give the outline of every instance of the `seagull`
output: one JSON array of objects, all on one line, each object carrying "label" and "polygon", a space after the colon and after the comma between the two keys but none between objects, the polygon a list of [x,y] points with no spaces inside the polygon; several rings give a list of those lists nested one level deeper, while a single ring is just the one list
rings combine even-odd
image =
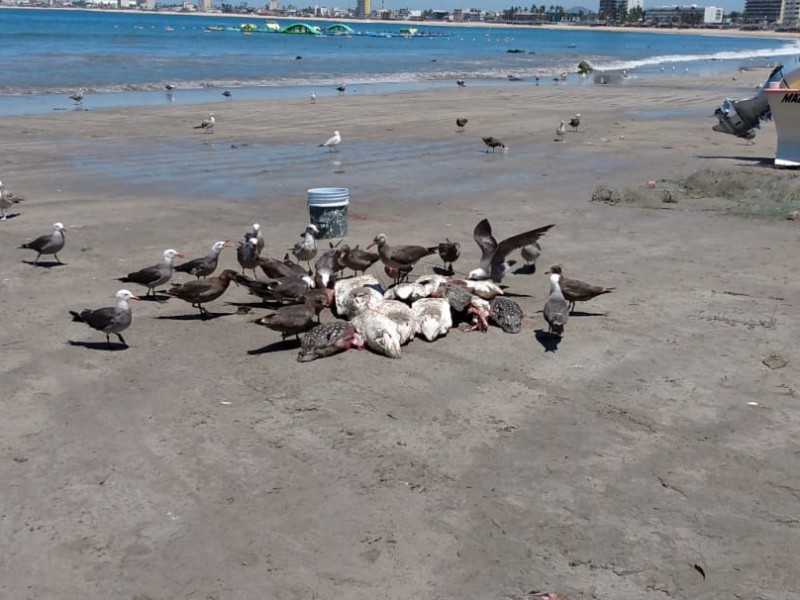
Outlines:
[{"label": "seagull", "polygon": [[753,141],[756,136],[756,131],[752,129],[737,135],[737,137],[741,138],[746,140],[747,145],[753,145],[756,143]]},{"label": "seagull", "polygon": [[535,273],[536,269],[536,261],[541,255],[541,245],[536,241],[521,248],[521,256],[526,263],[526,266],[530,271]]},{"label": "seagull", "polygon": [[550,276],[550,294],[543,310],[543,315],[549,326],[549,332],[561,337],[563,336],[565,326],[569,317],[569,305],[562,292],[559,283],[561,275],[553,272]]},{"label": "seagull", "polygon": [[459,87],[466,87],[465,81],[463,79],[459,79],[455,81]]},{"label": "seagull", "polygon": [[242,269],[242,274],[247,269],[253,270],[254,278],[258,278],[255,272],[255,268],[259,265],[259,259],[257,247],[258,242],[256,237],[248,237],[244,243],[239,243],[237,250],[237,259]]},{"label": "seagull", "polygon": [[438,254],[444,263],[447,270],[450,275],[454,274],[452,263],[458,259],[460,255],[460,246],[459,242],[452,242],[446,237],[446,242],[438,243]]},{"label": "seagull", "polygon": [[232,99],[232,94],[229,90],[225,90],[222,94],[226,99]]},{"label": "seagull", "polygon": [[409,245],[389,246],[387,240],[386,234],[380,233],[374,238],[372,243],[367,246],[367,249],[377,245],[380,259],[386,266],[397,272],[392,275],[397,283],[399,279],[407,276],[417,262],[423,258],[438,251],[438,246],[428,247]]},{"label": "seagull", "polygon": [[1,181],[0,182],[0,212],[2,215],[0,221],[7,221],[7,215],[6,211],[14,205],[25,200],[24,198],[20,198],[11,192],[6,190]]},{"label": "seagull", "polygon": [[565,122],[562,120],[556,131],[556,137],[554,141],[560,142],[564,141],[565,136],[566,132]]},{"label": "seagull", "polygon": [[261,225],[258,223],[252,223],[252,231],[244,234],[245,242],[251,238],[256,238],[257,242],[256,248],[257,254],[261,253],[265,245],[265,241],[263,235],[261,231]]},{"label": "seagull", "polygon": [[136,283],[147,288],[146,297],[150,296],[151,292],[155,296],[155,287],[162,285],[168,282],[172,276],[174,259],[177,257],[183,257],[183,254],[173,249],[168,249],[163,252],[163,257],[162,262],[128,274],[127,276],[116,279],[124,283]]},{"label": "seagull", "polygon": [[74,94],[70,96],[70,99],[72,99],[76,105],[81,105],[82,107],[82,101],[84,97],[85,88],[79,88],[79,90]]},{"label": "seagull", "polygon": [[311,104],[315,104],[316,102],[316,95],[314,91],[313,90],[310,94],[310,102]]},{"label": "seagull", "polygon": [[194,126],[194,129],[202,129],[206,133],[213,133],[215,122],[215,117],[213,112],[210,112],[208,118],[204,120],[198,125]]},{"label": "seagull", "polygon": [[168,296],[178,298],[190,303],[194,307],[198,309],[200,314],[201,319],[205,320],[209,312],[201,305],[215,300],[225,293],[230,283],[239,275],[233,270],[225,268],[219,276],[204,280],[196,280],[181,284],[174,284],[167,290],[159,290]]},{"label": "seagull", "polygon": [[569,121],[569,125],[576,133],[578,130],[578,128],[581,122],[581,117],[580,113],[576,113],[576,115]]},{"label": "seagull", "polygon": [[170,93],[174,90],[175,86],[173,84],[169,83],[166,83],[164,87],[167,92]]},{"label": "seagull", "polygon": [[515,250],[534,243],[550,229],[554,226],[553,224],[531,230],[508,238],[499,243],[492,234],[491,226],[488,219],[484,219],[474,227],[473,237],[482,252],[480,267],[471,271],[467,279],[478,280],[490,279],[496,283],[500,282],[509,271],[513,263],[506,261],[507,256]]},{"label": "seagull", "polygon": [[503,142],[496,138],[490,136],[481,138],[487,147],[486,152],[488,153],[490,147],[493,153],[495,152],[496,148],[500,148],[505,149],[506,147]]},{"label": "seagull", "polygon": [[561,266],[555,265],[547,273],[559,275],[559,285],[563,296],[570,303],[569,307],[570,311],[574,310],[576,301],[580,301],[584,302],[592,299],[600,295],[610,293],[616,289],[612,287],[610,288],[592,285],[582,281],[565,277],[563,274]]},{"label": "seagull", "polygon": [[295,243],[291,253],[296,257],[298,261],[303,261],[307,262],[310,270],[310,260],[316,257],[318,249],[315,236],[319,234],[319,229],[313,224],[309,224],[301,235],[301,240]]},{"label": "seagull", "polygon": [[338,151],[336,147],[338,146],[342,139],[338,130],[335,131],[333,136],[329,138],[325,143],[319,144],[319,147],[328,147],[330,151]]},{"label": "seagull", "polygon": [[38,264],[38,259],[44,254],[53,254],[59,264],[63,264],[58,257],[57,253],[62,250],[65,244],[65,237],[64,233],[65,229],[62,223],[55,223],[51,234],[41,236],[30,242],[20,245],[17,249],[32,249],[38,253],[36,258],[33,263],[34,265]]},{"label": "seagull", "polygon": [[468,123],[468,119],[464,118],[457,118],[456,120],[456,124],[458,128],[458,131],[463,132],[464,130],[465,125]]},{"label": "seagull", "polygon": [[212,245],[210,253],[203,257],[190,260],[174,267],[175,272],[185,272],[196,276],[199,280],[201,276],[205,278],[213,273],[217,269],[219,255],[222,249],[231,245],[229,241],[217,241]]},{"label": "seagull", "polygon": [[133,320],[129,300],[141,300],[127,289],[121,289],[115,295],[116,303],[115,307],[106,307],[98,309],[84,309],[79,313],[75,311],[68,311],[73,316],[73,321],[86,323],[89,327],[106,333],[107,344],[111,345],[109,337],[111,333],[115,334],[123,345],[127,347],[127,343],[120,333],[128,328]]},{"label": "seagull", "polygon": [[339,86],[335,89],[339,92],[339,95],[344,95],[344,94],[346,90],[346,86],[347,85],[343,84]]}]

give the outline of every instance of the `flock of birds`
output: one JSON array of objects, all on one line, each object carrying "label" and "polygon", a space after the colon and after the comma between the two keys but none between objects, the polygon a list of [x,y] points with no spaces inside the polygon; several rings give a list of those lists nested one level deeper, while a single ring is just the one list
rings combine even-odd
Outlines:
[{"label": "flock of birds", "polygon": [[[245,288],[272,311],[252,322],[281,333],[282,340],[305,333],[297,361],[306,362],[354,347],[367,347],[388,357],[400,357],[402,345],[419,335],[430,342],[445,334],[457,323],[463,331],[486,331],[491,321],[510,334],[522,331],[523,309],[505,293],[501,283],[517,262],[509,257],[519,250],[527,272],[535,272],[535,265],[541,254],[540,240],[554,225],[546,225],[497,241],[487,218],[476,224],[472,235],[481,253],[480,264],[465,277],[456,276],[453,265],[460,257],[460,243],[448,239],[433,246],[390,245],[386,234],[380,232],[364,250],[341,242],[324,250],[317,245],[318,228],[310,223],[283,259],[267,256],[262,228],[256,222],[236,246],[236,258],[242,273],[229,268],[214,276],[223,250],[234,245],[228,240],[215,241],[206,255],[176,264],[185,255],[172,248],[164,250],[161,261],[118,278],[120,282],[144,287],[145,297],[162,302],[171,297],[183,300],[198,310],[200,319],[208,318],[207,304],[220,298],[232,283]],[[550,292],[542,311],[550,334],[561,338],[575,302],[588,300],[614,290],[567,278],[558,265],[549,270]],[[105,334],[110,347],[112,334],[127,348],[123,334],[132,324],[131,301],[143,299],[126,288],[118,290],[114,306],[70,312],[73,319]],[[67,244],[64,224],[55,222],[50,233],[18,246],[38,253],[31,264],[38,265],[42,256],[51,256],[61,265],[59,254]],[[410,281],[409,276],[421,260],[437,253],[443,265]],[[380,262],[394,283],[386,287],[367,271]],[[176,272],[195,277],[188,281],[167,286]],[[320,312],[329,307],[336,320],[320,323]],[[251,313],[252,305],[240,305],[239,312]],[[345,277],[346,268],[354,273]]]},{"label": "flock of birds", "polygon": [[[174,260],[185,255],[171,248],[164,251],[160,263],[120,276],[119,281],[145,287],[145,297],[160,300],[159,294],[184,300],[197,309],[202,320],[209,315],[204,305],[223,296],[232,282],[243,287],[275,310],[254,322],[281,333],[283,339],[305,333],[298,361],[305,361],[364,345],[390,357],[400,357],[400,347],[418,334],[430,341],[444,334],[460,319],[463,329],[486,331],[491,320],[508,333],[519,333],[524,313],[518,303],[505,296],[501,283],[516,262],[508,257],[517,250],[532,273],[541,254],[539,240],[553,225],[536,228],[497,242],[488,220],[484,219],[474,228],[473,238],[481,251],[480,265],[465,277],[456,277],[452,265],[460,257],[460,243],[447,240],[432,246],[400,245],[390,247],[386,234],[378,234],[365,249],[340,243],[321,253],[317,243],[318,228],[309,223],[289,255],[288,251],[282,260],[264,255],[264,238],[259,224],[255,223],[235,249],[241,272],[227,268],[214,278],[222,250],[233,245],[228,239],[215,242],[207,255],[178,264]],[[613,290],[565,277],[559,265],[549,270],[550,292],[542,311],[549,333],[561,337],[576,301],[585,301]],[[106,334],[108,345],[112,333],[126,346],[122,333],[133,323],[130,301],[141,299],[127,288],[117,291],[115,306],[69,312],[74,319]],[[36,251],[35,266],[43,255],[52,255],[59,264],[63,264],[58,256],[66,241],[64,224],[54,223],[52,232],[19,247]],[[445,266],[410,282],[408,277],[420,260],[437,253]],[[6,220],[8,208],[24,200],[6,190],[0,181],[0,219]],[[376,277],[365,272],[379,261],[394,282],[386,290]],[[213,111],[193,128],[212,134],[217,123]],[[508,150],[502,141],[492,136],[481,137],[487,151]],[[319,146],[336,152],[343,137],[337,132]],[[157,290],[170,282],[175,272],[192,275],[196,279]],[[320,325],[319,313],[329,307],[341,319]],[[568,129],[563,120],[556,130],[556,141],[563,141]],[[578,113],[567,124],[576,133],[582,121]],[[70,98],[81,107],[85,90],[81,89]],[[456,118],[457,131],[464,132],[468,118]],[[176,87],[169,83],[164,87],[170,95]],[[341,85],[335,89],[343,96],[347,86]],[[346,268],[354,272],[351,277],[342,277]],[[310,102],[316,103],[316,94],[311,91]],[[266,280],[258,278],[258,269],[266,275]],[[229,100],[233,95],[226,90],[222,95]],[[463,80],[456,81],[461,88],[467,86]]]},{"label": "flock of birds", "polygon": [[[504,151],[508,150],[507,145],[499,139],[493,136],[481,137],[487,152],[494,152],[499,149]],[[193,127],[205,133],[213,133],[216,122],[215,114],[210,111],[209,116]],[[338,147],[342,140],[341,133],[337,130],[333,135],[324,142],[319,144],[319,147],[325,147],[331,152],[338,151]],[[567,132],[566,123],[562,120],[557,128],[555,141],[564,141]],[[581,123],[581,115],[578,113],[567,122],[573,132],[577,132]],[[456,117],[457,132],[464,132],[469,120],[468,118]],[[310,103],[315,104],[317,100],[317,94],[313,90],[310,94]],[[336,88],[340,95],[344,94],[347,86],[343,84]],[[460,79],[455,82],[461,87],[465,87],[466,83]],[[226,90],[223,95],[230,99],[232,94]],[[174,88],[171,83],[166,85],[169,92]]]}]

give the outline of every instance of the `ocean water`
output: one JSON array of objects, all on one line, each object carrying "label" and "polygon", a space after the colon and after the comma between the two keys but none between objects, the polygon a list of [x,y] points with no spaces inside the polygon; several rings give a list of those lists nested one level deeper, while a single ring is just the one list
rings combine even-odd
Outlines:
[{"label": "ocean water", "polygon": [[[448,85],[460,77],[473,85],[487,84],[524,85],[537,81],[549,84],[558,73],[571,72],[568,81],[580,82],[574,73],[579,60],[587,60],[600,70],[627,70],[633,78],[643,75],[697,74],[718,73],[750,65],[759,66],[792,60],[800,53],[798,40],[767,38],[534,28],[526,27],[444,27],[420,23],[418,29],[438,35],[428,37],[316,36],[208,31],[207,26],[237,27],[245,22],[263,26],[265,18],[33,9],[0,9],[0,114],[19,114],[73,108],[66,96],[81,87],[87,88],[87,107],[155,104],[167,101],[193,103],[219,100],[222,89],[230,89],[236,98],[307,96],[310,90],[332,94],[335,87],[345,82],[349,93],[373,93]],[[397,32],[403,24],[362,22],[349,24],[357,32]],[[169,82],[177,89],[166,99],[164,85]],[[520,76],[522,82],[508,82],[508,75]]]}]

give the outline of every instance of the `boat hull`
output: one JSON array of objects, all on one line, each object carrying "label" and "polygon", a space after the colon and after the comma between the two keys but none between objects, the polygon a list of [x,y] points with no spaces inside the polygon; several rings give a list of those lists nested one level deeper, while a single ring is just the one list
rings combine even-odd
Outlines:
[{"label": "boat hull", "polygon": [[790,167],[800,167],[800,89],[778,88],[767,88],[762,91],[766,94],[768,100],[772,117],[775,123],[777,136],[777,147],[774,162],[775,166]]}]

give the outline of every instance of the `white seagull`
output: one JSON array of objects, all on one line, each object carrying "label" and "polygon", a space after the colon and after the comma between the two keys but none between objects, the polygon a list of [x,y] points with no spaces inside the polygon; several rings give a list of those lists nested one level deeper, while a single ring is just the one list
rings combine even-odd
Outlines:
[{"label": "white seagull", "polygon": [[319,145],[319,147],[328,147],[330,151],[338,151],[336,148],[341,141],[340,131],[335,131],[333,136],[331,137],[325,142]]},{"label": "white seagull", "polygon": [[70,94],[70,99],[72,99],[76,105],[81,105],[82,107],[82,101],[84,97],[85,88],[79,88],[79,89],[75,94],[71,95]]},{"label": "white seagull", "polygon": [[17,197],[14,193],[7,191],[0,180],[0,221],[7,221],[7,209],[11,208],[15,204],[23,201],[26,199]]},{"label": "white seagull", "polygon": [[204,120],[198,125],[194,126],[194,129],[202,129],[206,133],[213,133],[215,122],[215,117],[213,112],[210,112],[208,118]]},{"label": "white seagull", "polygon": [[310,103],[312,103],[312,104],[316,103],[316,95],[314,91],[313,90],[310,94]]},{"label": "white seagull", "polygon": [[562,120],[556,131],[556,137],[554,141],[560,142],[564,140],[566,133],[566,129],[565,122]]}]

